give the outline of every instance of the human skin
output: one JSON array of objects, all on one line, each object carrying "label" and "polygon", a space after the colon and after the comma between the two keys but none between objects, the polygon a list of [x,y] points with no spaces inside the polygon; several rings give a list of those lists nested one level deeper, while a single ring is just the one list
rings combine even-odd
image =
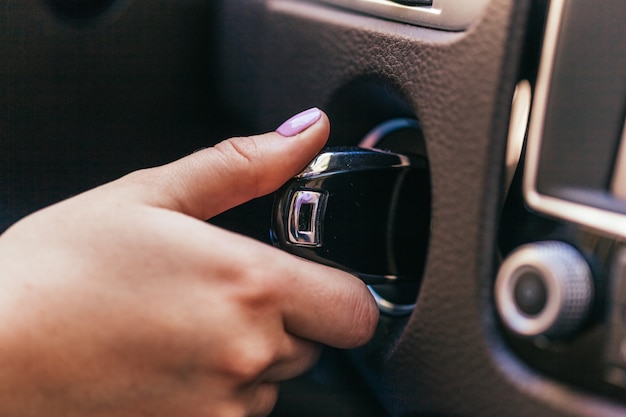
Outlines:
[{"label": "human skin", "polygon": [[272,192],[304,167],[325,144],[329,130],[329,121],[324,115],[301,133],[286,137],[274,132],[253,137],[233,138],[162,167],[141,170],[30,215],[0,236],[0,411],[1,417],[62,416],[186,416],[267,416],[276,401],[277,382],[294,377],[312,366],[318,357],[320,343],[345,349],[362,345],[372,336],[379,314],[365,285],[350,274],[291,256],[272,247],[205,223],[206,219],[253,198]]}]

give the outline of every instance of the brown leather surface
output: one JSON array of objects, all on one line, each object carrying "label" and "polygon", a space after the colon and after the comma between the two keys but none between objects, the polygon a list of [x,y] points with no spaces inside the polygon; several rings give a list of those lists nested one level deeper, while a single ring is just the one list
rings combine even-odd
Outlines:
[{"label": "brown leather surface", "polygon": [[[258,127],[269,130],[295,110],[317,105],[335,110],[330,122],[344,116],[333,104],[333,95],[357,78],[372,77],[396,89],[423,126],[431,167],[433,204],[431,238],[427,266],[417,307],[407,323],[397,320],[382,324],[375,341],[352,356],[389,414],[395,416],[429,415],[474,417],[507,416],[618,416],[623,412],[530,372],[510,354],[500,337],[491,299],[492,283],[497,263],[495,236],[501,199],[501,178],[506,135],[507,115],[518,69],[521,44],[529,1],[493,0],[482,20],[463,33],[450,33],[408,26],[298,1],[274,0],[266,2],[227,1],[221,10],[227,22],[239,17],[244,24],[224,26],[223,81],[228,101],[243,114],[253,118]],[[311,402],[322,401],[324,397],[310,393]]]}]

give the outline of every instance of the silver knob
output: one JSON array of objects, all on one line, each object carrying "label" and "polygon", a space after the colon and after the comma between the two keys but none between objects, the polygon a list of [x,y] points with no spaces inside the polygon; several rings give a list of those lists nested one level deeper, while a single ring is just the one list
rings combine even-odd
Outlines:
[{"label": "silver knob", "polygon": [[591,272],[583,256],[573,246],[557,241],[546,241],[524,245],[512,252],[502,264],[496,279],[495,294],[497,309],[504,324],[515,333],[525,336],[535,336],[542,335],[556,337],[568,335],[583,323],[591,306],[593,295],[593,285]]}]

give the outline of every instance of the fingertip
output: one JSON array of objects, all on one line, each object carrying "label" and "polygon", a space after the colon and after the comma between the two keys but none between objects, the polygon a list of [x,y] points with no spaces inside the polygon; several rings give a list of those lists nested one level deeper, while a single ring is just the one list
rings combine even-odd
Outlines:
[{"label": "fingertip", "polygon": [[[303,142],[307,142],[307,146],[303,149],[309,149],[309,145],[315,149],[315,154],[320,151],[327,142],[330,132],[330,122],[328,117],[325,112],[317,108],[314,108],[304,111],[296,115],[289,119],[277,128],[275,132],[269,134],[277,136],[280,140],[299,147]],[[305,121],[297,122],[301,117]]]},{"label": "fingertip", "polygon": [[292,137],[302,132],[319,121],[322,115],[322,111],[317,106],[303,111],[293,116],[280,125],[276,130],[276,132],[285,137]]},{"label": "fingertip", "polygon": [[[374,298],[363,282],[349,273],[300,258],[291,257],[291,272],[285,275],[290,281],[290,285],[283,285],[284,292],[282,296],[285,300],[283,311],[286,329],[295,335],[340,349],[349,349],[363,345],[373,338],[378,322],[379,314]],[[292,279],[298,277],[297,281]]]},{"label": "fingertip", "polygon": [[330,122],[328,117],[322,110],[319,120],[312,126],[313,130],[312,134],[314,135],[317,140],[318,146],[319,151],[326,143],[329,137],[330,133]]},{"label": "fingertip", "polygon": [[346,336],[342,345],[337,347],[349,349],[361,346],[369,342],[374,336],[379,320],[379,310],[373,297],[365,285],[366,284],[362,284],[362,291],[358,294],[357,299],[354,303],[354,308],[353,321],[355,324],[351,329],[351,333]]}]

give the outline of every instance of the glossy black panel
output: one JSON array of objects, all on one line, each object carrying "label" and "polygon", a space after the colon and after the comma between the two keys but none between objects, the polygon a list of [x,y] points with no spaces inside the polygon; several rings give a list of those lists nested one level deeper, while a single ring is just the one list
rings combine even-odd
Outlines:
[{"label": "glossy black panel", "polygon": [[[321,154],[298,176],[289,182],[277,193],[273,219],[273,236],[278,247],[305,258],[353,272],[370,284],[386,282],[389,276],[399,280],[419,280],[423,271],[429,235],[430,219],[430,180],[426,160],[422,158],[401,156],[392,153],[356,148],[330,148]],[[301,245],[290,240],[288,228],[293,215],[292,204],[295,194],[300,191],[309,191],[323,193],[325,201],[317,226],[321,229],[321,241],[319,245]]]}]

